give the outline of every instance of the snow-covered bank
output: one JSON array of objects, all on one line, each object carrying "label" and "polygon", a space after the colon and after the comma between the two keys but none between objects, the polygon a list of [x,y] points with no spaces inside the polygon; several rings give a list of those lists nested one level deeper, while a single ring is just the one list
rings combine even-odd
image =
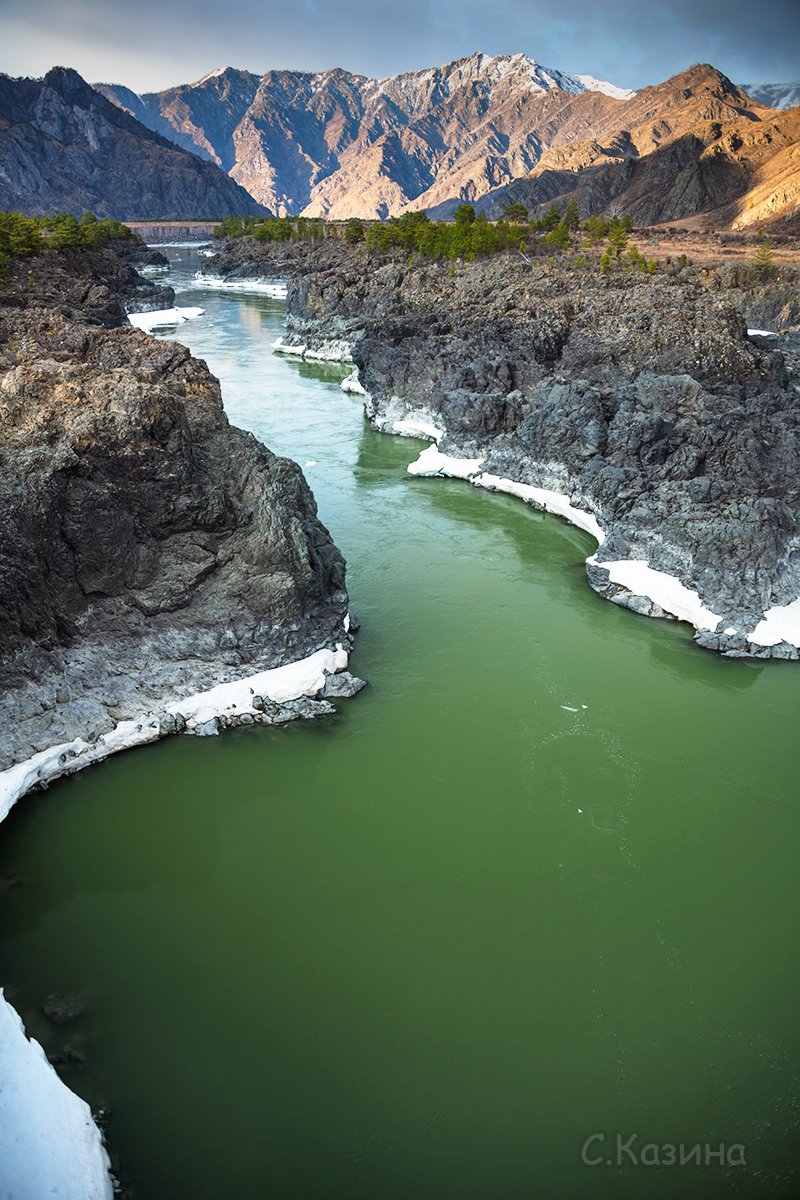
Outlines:
[{"label": "snow-covered bank", "polygon": [[[552,490],[533,486],[480,471],[484,458],[468,459],[445,455],[432,443],[407,468],[408,473],[417,476],[461,478],[478,487],[515,496],[537,508],[561,517],[589,534],[602,546],[607,538],[595,515],[572,504],[568,496]],[[644,560],[598,561],[594,554],[586,559],[586,565],[606,572],[610,581],[644,603],[661,609],[662,613],[693,625],[696,630],[715,631],[723,618],[706,606],[698,593],[687,587],[676,577],[654,569]],[[770,611],[749,640],[759,645],[773,645],[785,640],[795,645],[800,644],[800,598],[794,605]],[[410,428],[420,428],[424,422],[415,423],[412,417],[406,422]],[[736,637],[736,629],[725,629],[725,637]],[[388,427],[395,433],[400,421]],[[756,635],[774,640],[758,641]]]},{"label": "snow-covered bank", "polygon": [[752,644],[765,648],[773,647],[783,642],[800,649],[800,597],[788,605],[772,607],[765,612],[764,617],[747,637]]},{"label": "snow-covered bank", "polygon": [[654,569],[644,560],[622,560],[597,563],[595,555],[586,560],[588,564],[607,572],[610,582],[623,587],[633,595],[647,599],[677,619],[690,623],[698,630],[715,630],[723,618],[706,607],[698,593],[682,584],[676,577]]},{"label": "snow-covered bank", "polygon": [[130,313],[127,314],[130,324],[139,329],[148,332],[157,328],[180,325],[189,320],[198,318],[204,314],[205,310],[199,307],[174,307],[169,309]]},{"label": "snow-covered bank", "polygon": [[[535,507],[562,517],[572,524],[591,534],[601,546],[605,540],[605,534],[594,515],[572,505],[567,496],[551,490],[536,487],[480,471],[484,458],[466,459],[442,454],[436,445],[431,445],[425,450],[407,468],[409,474],[420,476],[443,476],[464,479],[476,486],[488,490],[514,495]],[[414,421],[409,419],[408,425],[414,428]],[[396,422],[393,431],[397,431],[400,422]]]},{"label": "snow-covered bank", "polygon": [[176,718],[181,718],[185,728],[192,732],[216,718],[240,718],[245,715],[257,718],[260,711],[252,702],[259,697],[280,704],[315,696],[324,686],[326,675],[344,671],[348,661],[347,651],[339,643],[334,649],[320,650],[306,658],[166,704],[157,711],[121,723],[90,744],[80,738],[45,750],[0,773],[0,821],[4,818],[17,800],[34,788],[44,786],[58,778],[100,761],[117,752],[154,741],[176,727]]},{"label": "snow-covered bank", "polygon": [[27,1038],[21,1019],[4,997],[0,988],[0,1195],[16,1200],[42,1200],[50,1196],[63,1200],[110,1200],[113,1194],[108,1156],[88,1105],[64,1084],[48,1061],[39,1043]]},{"label": "snow-covered bank", "polygon": [[282,280],[269,281],[254,279],[233,279],[220,277],[197,272],[195,276],[196,282],[199,287],[227,291],[262,294],[274,299],[285,300],[287,295],[287,284]]},{"label": "snow-covered bank", "polygon": [[[0,1195],[18,1200],[41,1200],[50,1195],[66,1200],[110,1200],[112,1193],[108,1157],[88,1106],[59,1079],[38,1043],[27,1040],[20,1018],[0,993]],[[262,718],[266,701],[279,706],[316,697],[325,689],[328,677],[346,671],[349,655],[340,643],[333,649],[320,649],[307,657],[164,705],[159,711],[122,723],[90,744],[79,738],[39,753],[0,774],[0,820],[4,819],[17,800],[29,791],[102,760],[119,751],[152,742],[170,732],[217,733],[220,724],[254,723]],[[329,695],[349,695],[362,684],[345,676],[346,687],[333,688]],[[310,714],[288,708],[278,719]],[[342,628],[346,635],[350,627],[349,613]]]},{"label": "snow-covered bank", "polygon": [[352,347],[350,343],[344,340],[335,339],[321,342],[317,347],[310,347],[303,343],[288,343],[280,336],[271,346],[273,352],[299,357],[314,361],[328,362],[348,365],[352,363]]},{"label": "snow-covered bank", "polygon": [[590,534],[601,546],[605,540],[605,534],[594,515],[572,505],[566,496],[558,492],[519,483],[515,481],[485,473],[472,480],[475,485],[490,490],[514,495],[539,508],[565,519],[570,523]]},{"label": "snow-covered bank", "polygon": [[340,384],[342,392],[364,396],[368,394],[360,382],[358,369],[356,367]]},{"label": "snow-covered bank", "polygon": [[258,696],[279,704],[284,704],[300,698],[316,696],[325,685],[326,676],[344,671],[348,663],[348,652],[338,643],[335,650],[322,649],[306,658],[229,683],[218,685],[214,688],[168,705],[166,711],[171,714],[184,717],[188,731],[197,730],[215,718],[248,715],[256,717],[260,710],[253,702]]}]

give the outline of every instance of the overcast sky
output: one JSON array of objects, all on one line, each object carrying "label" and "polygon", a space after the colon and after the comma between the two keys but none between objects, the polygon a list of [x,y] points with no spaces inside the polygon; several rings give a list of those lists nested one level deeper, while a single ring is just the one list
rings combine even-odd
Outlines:
[{"label": "overcast sky", "polygon": [[233,65],[261,73],[275,67],[316,70],[338,65],[363,74],[383,75],[446,62],[480,49],[488,53],[525,52],[547,66],[593,74],[622,86],[639,87],[658,82],[697,61],[709,61],[738,82],[786,82],[800,79],[800,0],[617,0],[405,0],[388,6],[376,0],[126,0],[0,0],[0,72],[40,76],[52,65],[72,66],[91,82],[120,82],[139,92],[192,81],[216,66]]}]

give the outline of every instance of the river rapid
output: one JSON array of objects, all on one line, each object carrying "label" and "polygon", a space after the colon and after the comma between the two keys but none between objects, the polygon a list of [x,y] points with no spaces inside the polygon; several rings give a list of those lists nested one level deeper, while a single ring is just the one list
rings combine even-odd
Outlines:
[{"label": "river rapid", "polygon": [[[192,249],[169,250],[179,306],[203,305],[206,315],[171,332],[219,375],[229,418],[304,467],[324,520],[347,559],[352,608],[363,622],[350,667],[371,686],[323,722],[238,730],[218,738],[174,738],[118,756],[21,802],[3,825],[0,853],[2,979],[29,1029],[52,1053],[77,1052],[65,1081],[94,1105],[111,1108],[111,1142],[138,1200],[204,1200],[269,1196],[284,1200],[504,1200],[660,1197],[790,1197],[800,1190],[795,1154],[800,1116],[798,912],[800,666],[727,660],[693,646],[690,626],[641,618],[604,601],[587,587],[584,562],[595,542],[562,521],[457,481],[408,477],[405,469],[424,444],[377,434],[364,422],[360,399],[340,390],[346,370],[282,358],[269,349],[283,331],[284,304],[260,296],[198,289],[192,277],[205,261]],[[50,993],[84,995],[86,1012],[62,1027],[47,1022],[40,1005]],[[678,1147],[699,1152],[680,1167]]]}]

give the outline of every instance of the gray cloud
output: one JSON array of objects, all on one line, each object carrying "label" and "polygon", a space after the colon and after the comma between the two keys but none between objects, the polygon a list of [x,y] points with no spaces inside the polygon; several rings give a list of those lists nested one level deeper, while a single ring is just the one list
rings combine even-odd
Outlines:
[{"label": "gray cloud", "polygon": [[800,2],[793,0],[726,0],[724,8],[715,0],[657,0],[645,6],[640,0],[559,0],[558,4],[515,0],[411,0],[384,10],[372,0],[296,0],[292,3],[254,0],[136,0],[125,5],[99,0],[3,0],[0,16],[0,70],[15,75],[41,75],[53,64],[73,66],[88,79],[121,82],[141,92],[195,79],[217,65],[235,65],[261,73],[273,66],[316,70],[336,65],[366,74],[383,74],[440,63],[481,49],[489,53],[524,51],[550,67],[590,73],[635,88],[659,81],[697,61],[710,61],[738,82],[785,81],[800,79]]}]

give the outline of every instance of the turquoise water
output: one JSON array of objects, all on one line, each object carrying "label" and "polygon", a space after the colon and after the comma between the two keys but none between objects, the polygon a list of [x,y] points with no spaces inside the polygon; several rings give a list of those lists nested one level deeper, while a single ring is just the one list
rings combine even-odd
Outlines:
[{"label": "turquoise water", "polygon": [[[372,686],[323,723],[238,731],[216,739],[175,738],[117,757],[21,803],[2,829],[0,876],[18,881],[2,898],[1,972],[29,1026],[53,1054],[69,1042],[88,1062],[67,1080],[94,1105],[110,1105],[112,1141],[139,1200],[238,1198],[527,1200],[531,1197],[789,1197],[797,1194],[798,1072],[798,669],[792,665],[728,662],[694,648],[687,626],[648,621],[602,601],[587,587],[583,562],[594,542],[558,520],[455,481],[411,479],[404,469],[424,444],[375,434],[364,424],[359,401],[338,388],[344,372],[273,357],[268,346],[282,332],[283,306],[256,296],[188,291],[177,299],[208,310],[177,333],[220,376],[229,416],[305,467],[323,518],[346,556],[352,605],[363,623],[352,665]],[[644,1144],[696,1146],[743,1145],[747,1166],[648,1166],[617,1159],[616,1134],[640,1156]],[[59,1030],[38,1011],[44,996],[70,990],[86,994],[86,1014]],[[181,248],[172,275],[188,285],[200,259]]]}]

